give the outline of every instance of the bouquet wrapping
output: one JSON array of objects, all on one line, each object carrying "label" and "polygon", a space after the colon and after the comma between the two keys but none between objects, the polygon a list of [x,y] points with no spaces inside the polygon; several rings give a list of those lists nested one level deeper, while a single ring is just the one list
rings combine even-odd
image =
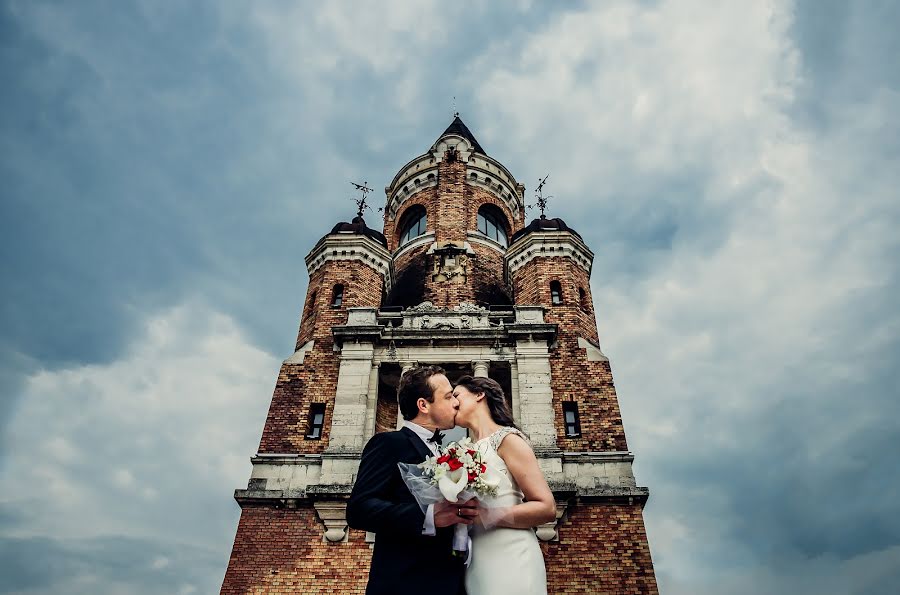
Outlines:
[{"label": "bouquet wrapping", "polygon": [[[479,504],[485,507],[491,506],[501,480],[500,473],[484,463],[481,454],[468,437],[458,442],[451,443],[445,448],[440,450],[438,455],[426,458],[421,464],[398,463],[402,478],[424,513],[428,506],[445,500],[452,503],[464,502],[474,497],[479,499]],[[468,527],[463,524],[457,524],[454,531],[453,548],[454,552],[466,552],[468,543]],[[495,518],[495,516],[479,514],[483,526],[487,518]]]}]

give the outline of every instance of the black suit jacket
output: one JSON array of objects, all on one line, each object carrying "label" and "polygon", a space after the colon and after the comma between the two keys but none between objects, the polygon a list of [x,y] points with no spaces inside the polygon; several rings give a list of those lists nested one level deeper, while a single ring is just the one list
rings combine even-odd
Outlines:
[{"label": "black suit jacket", "polygon": [[414,432],[407,428],[397,431],[377,434],[370,439],[363,452],[358,474],[347,508],[347,521],[352,528],[376,532],[376,536],[366,595],[425,593],[429,595],[458,595],[464,592],[464,565],[461,558],[452,556],[453,527],[437,529],[435,536],[422,536],[425,515],[402,480],[397,462],[420,464],[431,452]]}]

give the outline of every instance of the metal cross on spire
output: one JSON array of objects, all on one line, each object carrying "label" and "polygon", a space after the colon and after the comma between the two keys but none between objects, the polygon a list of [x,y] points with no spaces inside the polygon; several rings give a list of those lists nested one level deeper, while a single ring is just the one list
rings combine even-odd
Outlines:
[{"label": "metal cross on spire", "polygon": [[546,182],[549,177],[548,173],[543,179],[539,179],[539,182],[535,190],[535,204],[531,205],[526,205],[528,209],[536,207],[540,209],[541,213],[541,218],[545,218],[545,211],[549,200],[554,197],[550,196],[543,196],[542,192]]},{"label": "metal cross on spire", "polygon": [[350,182],[356,189],[360,191],[361,195],[359,198],[354,199],[357,205],[358,210],[357,214],[360,218],[363,216],[365,209],[372,209],[367,203],[367,194],[374,189],[367,187],[367,183],[365,181],[361,184]]}]

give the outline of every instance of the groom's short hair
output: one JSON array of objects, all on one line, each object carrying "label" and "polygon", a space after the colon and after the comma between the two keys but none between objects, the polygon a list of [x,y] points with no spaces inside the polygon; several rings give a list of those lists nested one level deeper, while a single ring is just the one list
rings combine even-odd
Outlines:
[{"label": "groom's short hair", "polygon": [[417,402],[420,397],[429,402],[434,402],[434,389],[430,383],[431,376],[445,374],[445,370],[438,366],[415,366],[402,375],[398,389],[398,401],[401,414],[405,420],[413,420],[418,414]]}]

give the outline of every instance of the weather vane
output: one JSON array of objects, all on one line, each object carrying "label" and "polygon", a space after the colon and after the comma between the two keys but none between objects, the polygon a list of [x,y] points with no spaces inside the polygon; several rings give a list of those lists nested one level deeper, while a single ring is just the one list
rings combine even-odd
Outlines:
[{"label": "weather vane", "polygon": [[455,118],[459,117],[459,112],[457,108],[456,102],[456,98],[454,95],[452,98],[452,103],[453,117]]},{"label": "weather vane", "polygon": [[356,189],[360,191],[361,195],[359,198],[354,199],[357,205],[358,211],[357,215],[361,217],[363,216],[365,209],[372,209],[367,203],[367,194],[374,189],[367,187],[367,181],[361,184],[350,182]]},{"label": "weather vane", "polygon": [[542,218],[545,218],[545,210],[550,199],[554,197],[550,196],[543,196],[542,190],[549,176],[549,173],[542,179],[540,179],[535,191],[535,204],[526,206],[530,209],[536,207],[540,209]]}]

